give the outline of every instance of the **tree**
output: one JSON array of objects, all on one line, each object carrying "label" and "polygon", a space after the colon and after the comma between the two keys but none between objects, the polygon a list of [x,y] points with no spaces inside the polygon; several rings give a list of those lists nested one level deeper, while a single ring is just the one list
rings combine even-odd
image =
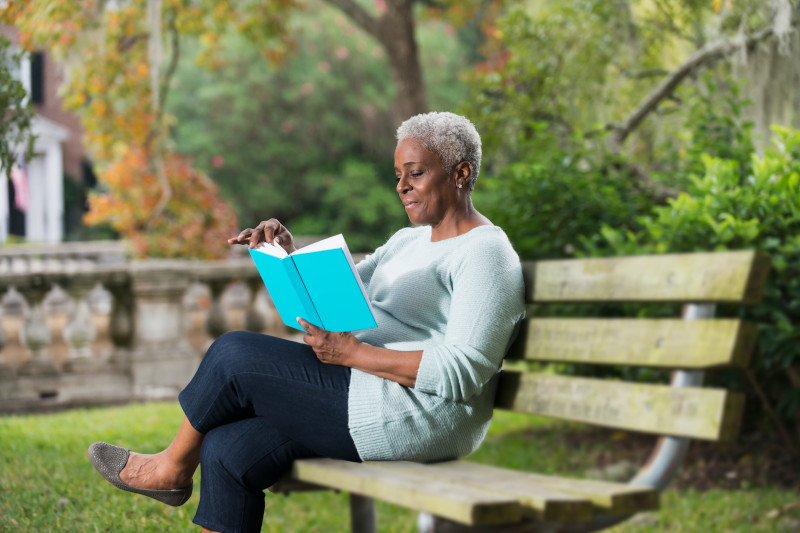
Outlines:
[{"label": "tree", "polygon": [[[261,54],[272,62],[281,61],[297,43],[287,28],[290,15],[300,8],[296,0],[237,1],[231,0],[133,0],[123,3],[98,0],[71,2],[64,0],[23,0],[10,4],[2,15],[2,22],[19,27],[22,44],[28,48],[46,47],[72,67],[70,81],[64,89],[66,105],[79,114],[86,129],[89,151],[98,167],[103,192],[90,197],[90,206],[97,211],[86,219],[94,222],[111,221],[113,209],[123,207],[116,200],[128,196],[104,177],[107,170],[122,162],[147,162],[147,175],[155,177],[159,188],[145,188],[159,198],[154,202],[147,202],[153,212],[146,218],[116,217],[116,227],[124,220],[134,225],[119,230],[125,235],[134,236],[155,230],[155,220],[164,215],[176,220],[182,219],[179,206],[199,203],[173,201],[172,179],[166,174],[167,162],[175,156],[169,134],[171,117],[164,113],[173,77],[182,54],[181,36],[196,36],[202,45],[195,59],[211,68],[222,64],[216,47],[227,32],[237,32],[258,45]],[[397,113],[403,118],[426,110],[427,106],[414,31],[414,2],[407,0],[376,1],[372,10],[351,0],[327,0],[375,38],[386,51],[395,88]],[[196,183],[184,193],[197,194],[199,198],[213,190],[213,184],[200,173],[189,173],[185,175]],[[464,14],[465,10],[458,2],[448,0],[425,13],[438,16],[444,13]],[[233,228],[233,213],[228,209],[214,222]],[[475,9],[500,2],[476,0],[467,3]],[[160,254],[165,252],[151,247],[142,253]],[[140,169],[131,169],[130,175],[143,175]]]},{"label": "tree", "polygon": [[679,90],[684,83],[694,80],[699,71],[718,65],[720,60],[737,52],[747,51],[770,39],[785,39],[800,23],[788,0],[765,3],[756,0],[712,3],[684,0],[676,2],[630,0],[621,2],[555,2],[535,8],[519,5],[510,9],[498,27],[492,59],[479,68],[474,81],[477,118],[490,148],[502,155],[501,161],[514,161],[539,129],[530,126],[541,121],[567,141],[572,136],[593,144],[596,150],[609,151],[611,165],[623,166],[630,184],[647,192],[658,203],[676,194],[678,189],[657,180],[646,169],[658,159],[658,146],[680,136],[683,107]]},{"label": "tree", "polygon": [[6,39],[0,36],[0,115],[2,119],[0,123],[0,167],[8,174],[16,160],[17,152],[21,150],[25,151],[26,155],[30,155],[33,145],[33,138],[30,131],[33,117],[33,108],[22,84],[13,74],[11,66],[19,63],[22,54],[10,54],[10,42]]},{"label": "tree", "polygon": [[[166,243],[189,238],[208,245],[203,236],[219,231],[232,234],[237,226],[231,206],[218,202],[207,218],[188,235],[181,224],[194,214],[185,210],[208,204],[208,195],[216,195],[216,187],[203,173],[187,170],[188,161],[173,153],[169,143],[169,120],[164,111],[171,80],[180,56],[180,34],[197,34],[205,45],[199,59],[209,61],[217,34],[230,27],[264,43],[264,54],[276,60],[288,49],[288,40],[275,38],[285,35],[285,11],[295,6],[293,0],[271,0],[267,2],[148,0],[114,3],[102,1],[70,2],[62,0],[24,0],[9,4],[2,14],[2,22],[18,27],[21,43],[25,48],[45,47],[70,67],[71,75],[64,90],[66,107],[79,114],[86,132],[87,148],[99,169],[103,190],[90,196],[89,222],[109,222],[124,235],[143,245],[137,249],[141,254],[174,255],[178,250]],[[224,240],[210,247],[189,246],[179,251],[211,256],[224,255],[226,248]],[[180,198],[174,195],[175,177],[189,181]],[[162,30],[169,36],[169,52],[164,54]],[[142,216],[128,216],[145,206],[150,210]],[[139,198],[139,204],[124,204],[124,198]],[[152,239],[148,236],[158,230],[163,238]],[[112,179],[114,172],[127,178]],[[124,165],[147,165],[128,168]]]}]

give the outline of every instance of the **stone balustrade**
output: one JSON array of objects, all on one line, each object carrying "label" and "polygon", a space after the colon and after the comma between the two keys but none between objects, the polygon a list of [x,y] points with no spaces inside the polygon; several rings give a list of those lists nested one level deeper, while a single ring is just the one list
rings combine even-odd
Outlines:
[{"label": "stone balustrade", "polygon": [[[231,328],[287,334],[270,303],[251,258],[244,256],[216,262],[164,260],[131,261],[125,258],[124,247],[116,243],[110,248],[86,246],[56,254],[54,250],[0,250],[0,297],[5,299],[6,316],[0,315],[0,413],[36,411],[73,406],[138,400],[175,398],[193,374],[209,342]],[[52,312],[54,294],[60,294],[62,312]],[[204,332],[194,327],[198,312],[204,315]],[[98,311],[92,301],[104,301],[110,304]],[[18,342],[7,332],[13,332],[12,321],[17,325]]]}]

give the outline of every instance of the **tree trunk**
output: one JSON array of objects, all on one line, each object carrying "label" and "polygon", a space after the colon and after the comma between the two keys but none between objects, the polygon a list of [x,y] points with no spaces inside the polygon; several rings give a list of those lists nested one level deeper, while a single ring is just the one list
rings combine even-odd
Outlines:
[{"label": "tree trunk", "polygon": [[796,31],[789,37],[788,50],[782,53],[778,41],[773,41],[757,48],[748,55],[745,61],[732,59],[734,76],[741,84],[742,95],[753,104],[744,108],[742,116],[754,122],[754,134],[756,144],[760,150],[769,145],[772,136],[771,125],[776,124],[789,127],[800,128],[800,92],[796,90],[800,85],[800,36]]},{"label": "tree trunk", "polygon": [[353,0],[324,0],[341,11],[354,23],[371,35],[381,44],[388,56],[389,66],[396,92],[394,110],[397,120],[404,120],[413,115],[427,111],[426,94],[415,36],[415,24],[413,10],[414,0],[386,0],[386,10],[377,17],[370,14],[359,4]]},{"label": "tree trunk", "polygon": [[427,111],[427,104],[418,50],[414,30],[413,0],[389,0],[387,4],[387,10],[379,21],[380,33],[379,40],[385,49],[389,59],[389,66],[396,90],[395,105],[395,111],[399,120],[404,120],[409,117]]}]

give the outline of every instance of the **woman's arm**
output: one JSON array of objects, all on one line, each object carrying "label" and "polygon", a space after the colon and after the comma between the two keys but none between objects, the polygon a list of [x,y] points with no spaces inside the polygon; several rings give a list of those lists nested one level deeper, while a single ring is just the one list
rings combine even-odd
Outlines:
[{"label": "woman's arm", "polygon": [[361,342],[349,333],[333,333],[314,326],[301,318],[297,318],[298,322],[305,330],[304,342],[312,347],[318,358],[324,363],[350,367],[393,381],[407,387],[414,387],[423,351],[404,351],[394,350],[372,346]]}]

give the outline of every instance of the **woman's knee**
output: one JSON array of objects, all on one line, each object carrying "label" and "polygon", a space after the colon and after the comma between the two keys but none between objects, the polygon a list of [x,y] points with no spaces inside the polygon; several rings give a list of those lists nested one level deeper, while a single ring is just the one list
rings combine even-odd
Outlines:
[{"label": "woman's knee", "polygon": [[251,430],[265,422],[260,420],[248,419],[213,429],[206,434],[202,444],[200,457],[201,477],[210,476],[216,480],[215,485],[220,482],[239,486],[248,491],[262,491],[272,484],[290,468],[294,455],[291,441],[275,432],[270,428],[265,428],[263,438]]},{"label": "woman's knee", "polygon": [[266,337],[252,332],[242,331],[233,331],[225,333],[216,339],[207,350],[203,360],[205,364],[218,365],[227,370],[232,370],[239,367],[242,363],[246,364],[252,358],[260,356],[259,344],[264,342],[257,337]]}]

